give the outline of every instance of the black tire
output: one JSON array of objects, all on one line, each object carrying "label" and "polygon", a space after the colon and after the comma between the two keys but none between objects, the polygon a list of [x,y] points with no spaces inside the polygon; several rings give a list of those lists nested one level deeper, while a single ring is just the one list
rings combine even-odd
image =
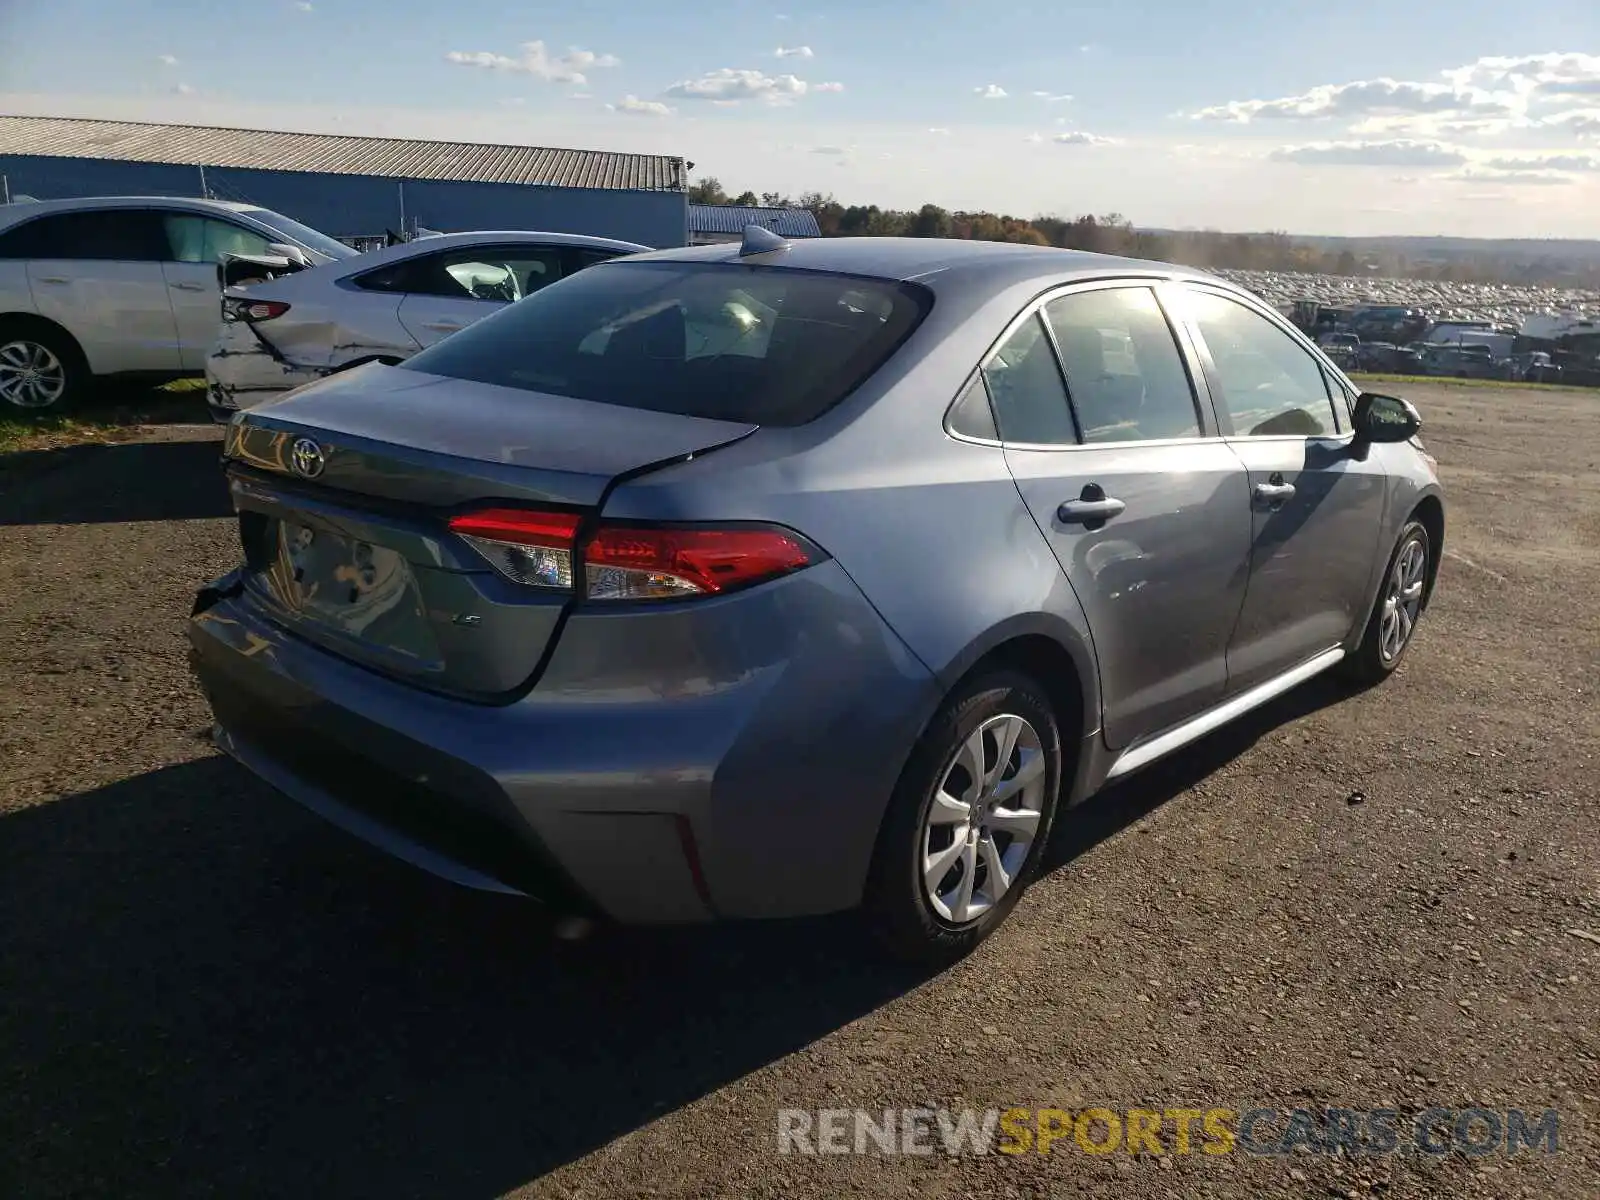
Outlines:
[{"label": "black tire", "polygon": [[[1387,562],[1362,640],[1353,653],[1339,665],[1345,677],[1358,684],[1369,686],[1383,681],[1400,665],[1415,638],[1415,625],[1420,619],[1425,604],[1427,583],[1432,571],[1434,550],[1426,526],[1413,517],[1404,527]],[[1424,594],[1417,600],[1411,626],[1396,653],[1387,653],[1384,646],[1384,628],[1389,597],[1395,590],[1395,575],[1402,555],[1412,543],[1420,543],[1422,550],[1421,578]]]},{"label": "black tire", "polygon": [[[964,956],[1003,922],[1039,869],[1051,831],[1063,777],[1060,732],[1049,699],[1040,685],[1021,673],[1005,669],[966,682],[947,699],[922,736],[903,771],[880,832],[866,898],[866,913],[873,931],[894,957],[923,965],[943,966]],[[1020,869],[1013,871],[1009,887],[976,918],[958,922],[936,910],[923,881],[925,822],[937,794],[971,736],[1001,716],[1021,717],[1036,735],[1043,766],[1043,786],[1036,829]],[[1025,760],[1017,751],[995,778],[1010,780]],[[996,832],[989,843],[1006,856],[1012,835]],[[992,735],[984,733],[985,753],[992,764],[996,749]],[[958,880],[969,869],[964,861],[951,866]],[[982,863],[973,880],[986,879],[990,867]]]},{"label": "black tire", "polygon": [[42,348],[52,369],[58,369],[64,384],[58,396],[47,404],[30,404],[19,402],[0,392],[0,412],[16,416],[59,412],[76,404],[91,387],[93,381],[80,348],[70,336],[57,328],[41,321],[23,319],[0,322],[0,367],[5,365],[6,351],[21,347],[23,353],[31,356],[32,348]]}]

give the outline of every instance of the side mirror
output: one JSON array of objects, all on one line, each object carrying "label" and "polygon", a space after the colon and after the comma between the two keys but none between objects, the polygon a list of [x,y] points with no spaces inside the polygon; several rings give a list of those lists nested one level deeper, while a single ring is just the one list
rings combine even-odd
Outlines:
[{"label": "side mirror", "polygon": [[270,255],[287,259],[290,263],[302,268],[311,266],[311,262],[304,252],[298,247],[285,243],[270,243],[267,248]]},{"label": "side mirror", "polygon": [[1416,436],[1422,425],[1420,415],[1413,405],[1401,398],[1372,393],[1362,393],[1357,399],[1353,414],[1355,441],[1360,444],[1400,443]]}]

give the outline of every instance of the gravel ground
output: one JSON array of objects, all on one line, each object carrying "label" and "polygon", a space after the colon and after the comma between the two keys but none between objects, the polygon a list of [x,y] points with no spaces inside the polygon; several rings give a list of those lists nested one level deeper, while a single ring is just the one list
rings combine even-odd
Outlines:
[{"label": "gravel ground", "polygon": [[[1600,709],[1600,396],[1416,385],[1406,389],[1422,408],[1454,505],[1440,593],[1400,674],[1356,697],[1318,681],[1063,820],[1053,873],[1036,885],[1003,930],[962,965],[932,978],[878,967],[839,920],[734,929],[615,933],[561,945],[523,905],[454,889],[384,859],[246,780],[208,746],[206,712],[187,675],[180,630],[194,586],[231,565],[235,553],[210,430],[163,430],[161,442],[46,453],[0,487],[0,1195],[25,1196],[667,1196],[1600,1197],[1600,944],[1568,931],[1600,934]],[[932,1104],[984,1108],[1558,1108],[1563,1149],[1555,1155],[1346,1158],[1178,1154],[1093,1156],[1062,1142],[1050,1156],[779,1156],[776,1110]]]}]

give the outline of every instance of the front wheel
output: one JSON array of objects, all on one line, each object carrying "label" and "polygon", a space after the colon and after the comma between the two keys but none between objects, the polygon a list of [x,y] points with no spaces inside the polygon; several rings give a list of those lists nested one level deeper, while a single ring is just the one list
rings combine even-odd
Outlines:
[{"label": "front wheel", "polygon": [[940,966],[967,953],[1003,922],[1038,869],[1053,821],[1061,780],[1060,735],[1052,708],[1041,688],[1025,675],[1003,670],[966,683],[948,699],[915,748],[897,787],[879,839],[866,903],[875,932],[897,958]]},{"label": "front wheel", "polygon": [[1404,527],[1389,561],[1377,602],[1361,642],[1352,656],[1346,659],[1345,674],[1356,681],[1371,684],[1385,679],[1399,664],[1410,644],[1422,610],[1432,551],[1430,536],[1422,522],[1412,519]]}]

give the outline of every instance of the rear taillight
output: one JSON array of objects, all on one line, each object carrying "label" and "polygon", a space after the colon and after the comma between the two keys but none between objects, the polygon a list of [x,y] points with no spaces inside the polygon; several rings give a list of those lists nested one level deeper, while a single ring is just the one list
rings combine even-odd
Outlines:
[{"label": "rear taillight", "polygon": [[224,300],[223,315],[225,320],[234,321],[260,322],[280,317],[292,307],[286,302],[229,297]]},{"label": "rear taillight", "polygon": [[452,517],[448,526],[474,546],[502,575],[524,585],[563,590],[574,588],[574,561],[584,564],[584,595],[593,600],[657,600],[722,594],[797,571],[822,560],[826,555],[798,533],[768,525],[660,526],[602,523],[578,545],[579,519],[575,514],[514,509],[487,509]]}]

